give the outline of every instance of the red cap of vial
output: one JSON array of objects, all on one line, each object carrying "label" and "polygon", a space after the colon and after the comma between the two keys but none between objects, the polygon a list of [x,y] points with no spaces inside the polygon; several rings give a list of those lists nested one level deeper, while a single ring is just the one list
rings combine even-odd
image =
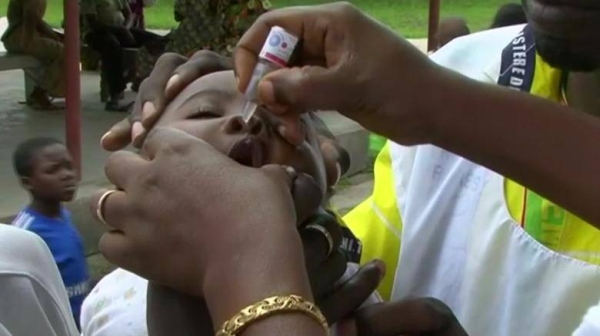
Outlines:
[{"label": "red cap of vial", "polygon": [[295,47],[298,42],[298,38],[280,27],[274,25],[271,30],[263,47],[259,55],[259,57],[277,65],[281,67],[286,67],[289,60]]}]

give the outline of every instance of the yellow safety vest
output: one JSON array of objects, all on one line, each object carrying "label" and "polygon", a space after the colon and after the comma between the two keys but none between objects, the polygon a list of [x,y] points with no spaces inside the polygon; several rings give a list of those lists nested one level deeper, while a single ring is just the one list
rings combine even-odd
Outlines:
[{"label": "yellow safety vest", "polygon": [[[373,194],[344,217],[345,222],[362,242],[363,247],[361,263],[367,262],[373,259],[381,259],[387,264],[388,270],[378,291],[385,300],[390,298],[394,284],[394,278],[399,258],[403,223],[395,191],[394,173],[391,161],[389,141],[377,157],[374,170],[375,178]],[[576,216],[513,181],[505,179],[505,197],[512,218],[524,218],[522,225],[526,232],[550,249],[592,264],[600,265],[600,231]],[[557,102],[562,102],[562,79],[565,73],[548,65],[538,54],[534,52],[535,61],[528,74],[529,80],[516,87],[500,76],[499,84],[509,86]],[[506,54],[502,62],[512,65],[511,55]],[[518,125],[517,119],[514,125]]]}]

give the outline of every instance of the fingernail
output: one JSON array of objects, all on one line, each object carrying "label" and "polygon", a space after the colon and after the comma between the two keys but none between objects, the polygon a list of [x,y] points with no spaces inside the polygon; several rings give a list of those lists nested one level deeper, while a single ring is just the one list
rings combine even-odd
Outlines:
[{"label": "fingernail", "polygon": [[156,112],[156,108],[154,104],[154,103],[147,101],[149,102],[145,102],[142,109],[142,116],[143,120],[147,120],[149,118]]},{"label": "fingernail", "polygon": [[296,175],[296,172],[294,168],[290,166],[285,166],[285,169],[288,174],[293,177]]},{"label": "fingernail", "polygon": [[131,130],[132,138],[132,142],[136,142],[135,141],[145,130],[141,122],[137,121],[132,125],[132,132]]},{"label": "fingernail", "polygon": [[371,263],[380,270],[381,274],[381,277],[384,277],[386,273],[387,269],[387,267],[385,263],[383,261],[379,260],[375,260],[371,262]]},{"label": "fingernail", "polygon": [[101,138],[100,143],[102,145],[105,139],[105,137],[106,139],[109,135],[110,137],[111,131],[106,132]]},{"label": "fingernail", "polygon": [[169,79],[166,86],[166,90],[168,90],[180,80],[180,76],[179,74],[175,74]]},{"label": "fingernail", "polygon": [[260,98],[263,103],[267,105],[277,105],[276,103],[273,83],[269,80],[264,80],[259,83],[259,88]]}]

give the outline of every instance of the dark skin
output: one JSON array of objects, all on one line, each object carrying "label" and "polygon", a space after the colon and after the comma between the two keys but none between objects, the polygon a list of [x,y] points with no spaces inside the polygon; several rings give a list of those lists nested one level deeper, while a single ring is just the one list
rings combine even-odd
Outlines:
[{"label": "dark skin", "polygon": [[[301,175],[280,166],[270,165],[259,168],[245,167],[227,157],[203,141],[173,128],[156,128],[144,142],[143,156],[128,152],[119,152],[112,155],[106,167],[107,177],[120,189],[106,199],[103,205],[103,216],[112,229],[102,237],[99,247],[107,259],[150,280],[205,299],[213,324],[218,326],[245,307],[266,297],[293,293],[313,301],[305,266],[302,245],[295,223],[294,198],[303,199],[294,185]],[[255,322],[244,331],[244,335],[284,334],[289,335],[325,335],[325,331],[315,321],[302,314],[286,314]],[[90,202],[92,213],[97,210],[99,193]],[[217,204],[236,204],[235,210]],[[190,249],[191,244],[202,250]],[[148,258],[154,259],[154,263],[147,263]],[[198,266],[190,269],[190,263]]]},{"label": "dark skin", "polygon": [[[335,109],[359,122],[364,126],[402,144],[432,143],[486,166],[536,191],[600,228],[600,214],[595,200],[600,199],[600,181],[595,177],[600,167],[596,145],[600,140],[600,123],[588,115],[573,113],[573,110],[517,92],[475,82],[435,66],[405,41],[401,40],[392,32],[376,24],[349,5],[331,4],[312,8],[278,10],[262,16],[240,42],[235,64],[242,91],[245,87],[259,51],[271,26],[280,25],[304,38],[304,68],[275,72],[264,80],[261,86],[261,101],[283,117],[287,130],[284,134],[293,144],[303,137],[297,115],[286,113],[290,106],[297,108]],[[537,32],[538,47],[545,58],[567,69],[599,69],[598,2],[581,0],[568,1],[528,0],[526,7],[530,21]],[[142,139],[163,110],[166,102],[179,90],[208,69],[223,65],[219,59],[205,54],[203,59],[193,59],[187,63],[163,63],[155,69],[162,79],[147,84],[146,92],[141,91],[140,100],[131,119],[116,125],[103,139],[103,145],[110,150],[126,145],[133,137],[136,141]],[[574,7],[587,8],[575,15],[560,16],[562,10],[570,11]],[[593,86],[582,85],[589,90],[588,97],[594,97],[598,92]],[[565,5],[545,12],[550,3]],[[379,45],[383,39],[388,48],[372,46],[375,39]],[[523,127],[518,129],[513,128],[513,120],[519,120]],[[556,55],[551,55],[553,50],[572,50]],[[560,164],[548,166],[557,157],[561,157]],[[400,319],[390,322],[399,325]]]},{"label": "dark skin", "polygon": [[[312,122],[309,118],[304,119],[308,130],[306,140],[300,147],[292,146],[274,130],[278,123],[261,109],[247,125],[240,117],[246,100],[236,89],[234,77],[230,70],[206,75],[192,83],[175,98],[156,125],[179,129],[210,144],[216,149],[244,165],[256,167],[272,164],[289,166],[299,173],[305,173],[315,181],[320,194],[307,198],[312,201],[323,198],[328,182],[324,161]],[[321,298],[320,306],[332,324],[361,304],[376,287],[381,279],[383,270],[381,264],[375,263],[366,266],[357,273],[346,286],[341,286],[332,293],[333,284],[345,271],[346,260],[339,251],[326,258],[328,245],[321,235],[312,231],[301,232],[304,247],[306,263],[313,292],[317,298]],[[167,334],[177,330],[183,334],[211,334],[214,330],[208,314],[187,314],[182,311],[207,312],[203,301],[152,283],[149,288],[148,312],[149,332],[153,335]],[[315,211],[319,204],[304,201],[295,203],[299,223]],[[332,235],[336,244],[340,243],[341,233],[333,222],[327,229]],[[243,145],[247,139],[257,141],[250,146]],[[297,188],[305,188],[298,183]]]},{"label": "dark skin", "polygon": [[31,207],[38,212],[48,217],[54,218],[60,216],[61,203],[71,201],[75,194],[77,187],[77,175],[73,167],[71,156],[65,146],[61,144],[53,144],[37,151],[31,159],[31,163],[32,171],[30,176],[20,177],[21,183],[25,189],[29,191],[32,197]]}]

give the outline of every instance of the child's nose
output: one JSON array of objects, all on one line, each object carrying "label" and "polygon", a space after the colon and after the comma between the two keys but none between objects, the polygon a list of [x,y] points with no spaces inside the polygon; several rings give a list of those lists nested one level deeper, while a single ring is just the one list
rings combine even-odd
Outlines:
[{"label": "child's nose", "polygon": [[263,121],[255,116],[251,117],[247,124],[240,115],[236,115],[230,117],[226,122],[224,126],[226,132],[230,134],[235,134],[244,133],[253,135],[257,135],[261,133],[264,129],[264,125]]}]

